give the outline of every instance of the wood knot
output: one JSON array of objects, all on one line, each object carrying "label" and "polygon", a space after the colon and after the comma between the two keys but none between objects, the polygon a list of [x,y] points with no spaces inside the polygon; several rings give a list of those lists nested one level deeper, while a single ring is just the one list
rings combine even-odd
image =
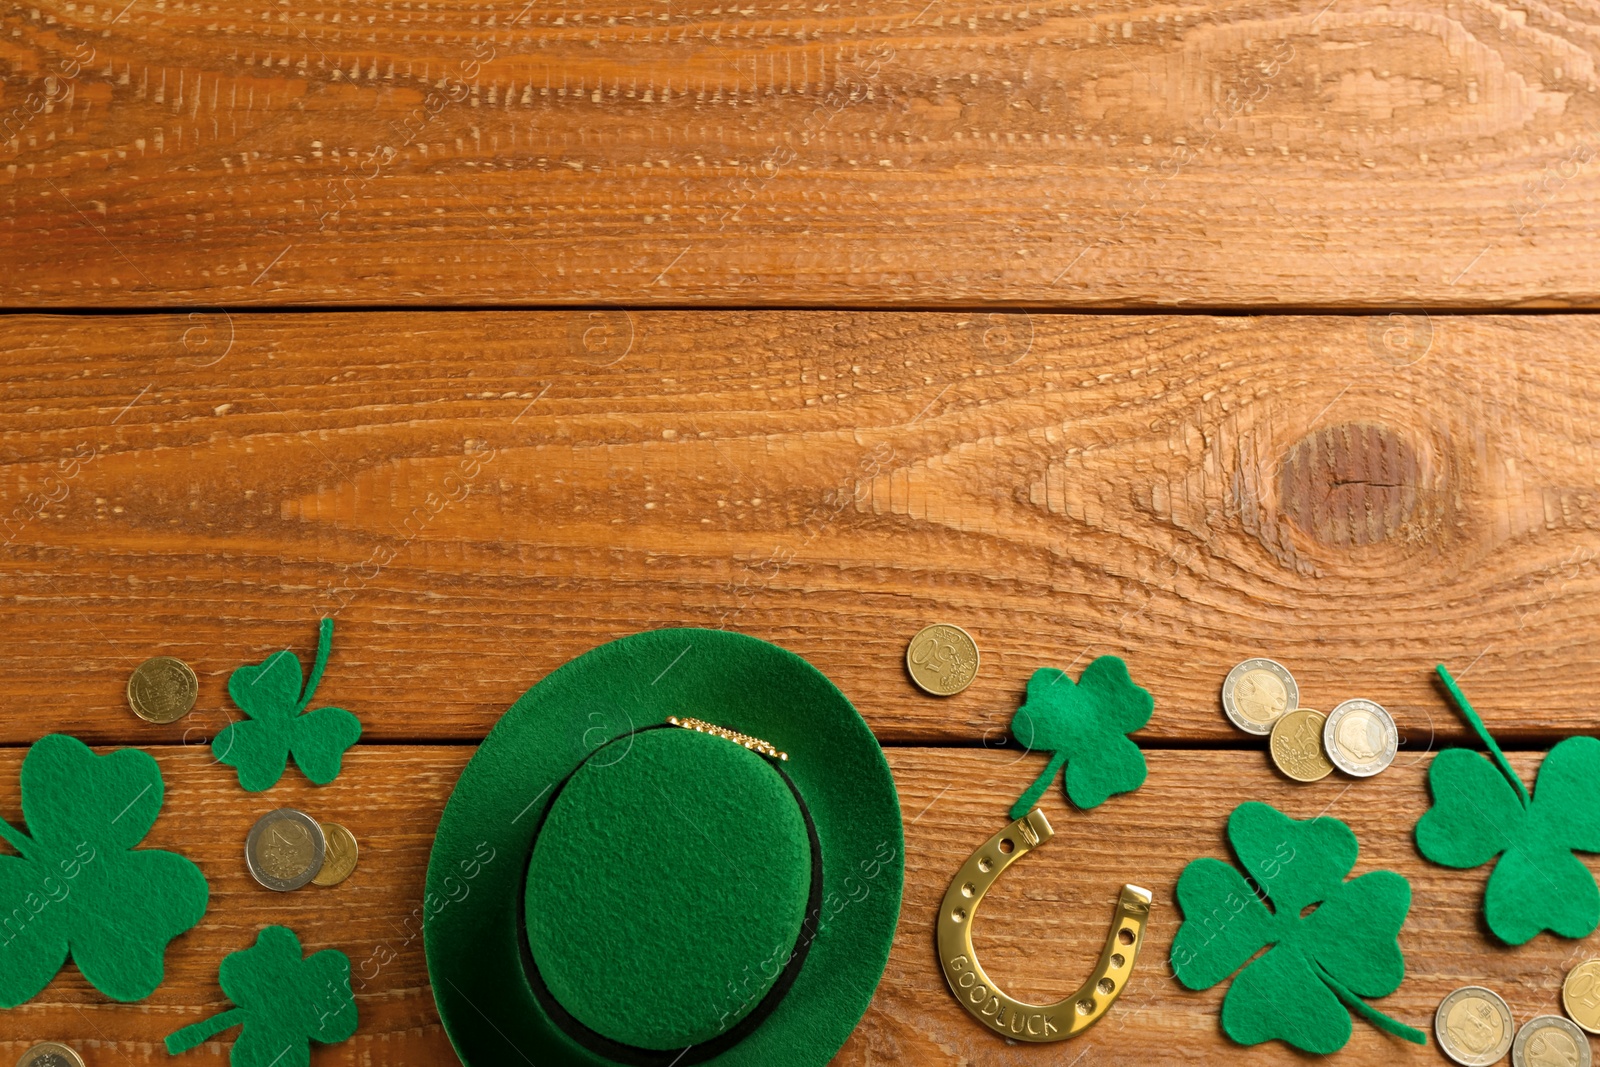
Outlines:
[{"label": "wood knot", "polygon": [[1351,422],[1321,429],[1299,440],[1287,453],[1278,476],[1282,511],[1296,526],[1319,541],[1336,545],[1365,545],[1387,540],[1409,529],[1418,504],[1421,463],[1412,445],[1385,425]]}]

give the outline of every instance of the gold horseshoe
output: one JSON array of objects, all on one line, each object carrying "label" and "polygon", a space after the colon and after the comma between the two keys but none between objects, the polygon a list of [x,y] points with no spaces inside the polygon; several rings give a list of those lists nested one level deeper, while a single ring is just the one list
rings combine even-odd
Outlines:
[{"label": "gold horseshoe", "polygon": [[1083,1032],[1100,1019],[1125,989],[1138,956],[1152,901],[1151,892],[1132,884],[1123,887],[1099,963],[1089,980],[1076,992],[1053,1005],[1040,1006],[1021,1003],[998,989],[982,968],[973,949],[972,927],[985,893],[1012,864],[1053,837],[1053,831],[1040,809],[1008,825],[975,850],[956,874],[943,899],[937,923],[937,946],[943,972],[955,997],[972,1016],[994,1032],[1012,1040],[1041,1043],[1064,1040]]}]

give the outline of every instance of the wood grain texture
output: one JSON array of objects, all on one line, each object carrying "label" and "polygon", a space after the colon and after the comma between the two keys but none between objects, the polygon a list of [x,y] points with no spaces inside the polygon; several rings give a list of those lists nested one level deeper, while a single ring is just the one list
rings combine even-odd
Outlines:
[{"label": "wood grain texture", "polygon": [[[1051,1001],[1076,988],[1097,957],[1117,890],[1125,880],[1143,885],[1156,895],[1149,938],[1128,991],[1099,1026],[1067,1046],[1008,1047],[970,1020],[949,995],[933,955],[932,917],[951,875],[972,849],[1005,821],[1005,810],[1041,767],[1042,757],[926,749],[889,750],[907,826],[907,878],[902,914],[887,972],[867,1016],[834,1062],[844,1067],[899,1063],[947,1067],[1075,1062],[1082,1064],[1284,1063],[1300,1059],[1278,1043],[1243,1051],[1222,1037],[1217,1020],[1223,986],[1201,994],[1184,991],[1171,976],[1167,954],[1180,920],[1171,892],[1184,863],[1202,854],[1226,858],[1224,820],[1245,799],[1262,799],[1301,819],[1327,813],[1348,822],[1362,843],[1356,872],[1397,870],[1413,883],[1414,905],[1400,937],[1408,974],[1401,991],[1377,1003],[1385,1012],[1428,1031],[1437,1001],[1460,984],[1487,983],[1505,995],[1518,1019],[1559,1010],[1559,985],[1570,964],[1595,953],[1595,938],[1575,943],[1544,936],[1519,949],[1496,948],[1477,919],[1488,868],[1464,873],[1427,864],[1415,852],[1410,829],[1429,803],[1424,784],[1428,756],[1406,757],[1377,779],[1297,785],[1275,776],[1260,753],[1151,751],[1148,785],[1091,813],[1068,812],[1057,790],[1043,801],[1058,837],[1004,877],[985,902],[977,930],[979,950],[989,971],[1016,996]],[[317,1050],[317,1064],[439,1064],[455,1062],[434,1010],[420,941],[405,920],[419,906],[433,827],[470,747],[362,746],[354,750],[348,771],[328,788],[281,784],[269,797],[244,794],[201,748],[157,747],[168,790],[166,806],[146,845],[179,849],[200,864],[212,886],[211,906],[201,925],[172,944],[164,986],[142,1004],[117,1006],[91,990],[70,964],[33,1002],[0,1015],[0,1056],[13,1058],[35,1039],[66,1040],[83,1049],[91,1067],[171,1063],[159,1042],[167,1033],[220,1009],[215,966],[224,953],[250,944],[259,925],[283,923],[299,932],[308,950],[337,946],[352,957],[362,1024],[351,1042]],[[362,840],[357,873],[339,887],[276,895],[253,884],[243,866],[242,839],[257,815],[282,803],[349,824]],[[1442,1063],[1437,1051],[1398,1043],[1358,1020],[1341,1064]],[[16,818],[18,751],[0,752],[0,814]],[[225,1064],[227,1043],[213,1042],[184,1056],[184,1064]],[[1540,758],[1520,753],[1512,761],[1530,779]]]},{"label": "wood grain texture", "polygon": [[[664,312],[484,314],[28,317],[0,320],[0,347],[14,353],[0,406],[0,691],[8,695],[0,743],[20,744],[57,729],[97,741],[198,742],[235,716],[223,689],[230,670],[289,645],[309,657],[319,614],[336,614],[335,652],[320,697],[359,712],[369,741],[479,738],[519,693],[564,661],[604,641],[655,626],[733,627],[793,648],[838,682],[885,741],[1000,746],[1030,672],[1118,653],[1156,696],[1158,712],[1141,741],[1248,744],[1221,715],[1217,690],[1232,663],[1258,653],[1289,664],[1312,708],[1366,695],[1393,709],[1412,749],[1463,733],[1430,676],[1434,662],[1449,663],[1501,739],[1521,746],[1594,729],[1600,584],[1595,544],[1600,383],[1589,368],[1600,322],[1586,317],[1433,317],[1424,354],[1402,367],[1380,340],[1388,319]],[[944,701],[914,691],[901,668],[909,635],[937,618],[969,627],[986,657],[973,687]],[[126,711],[124,688],[132,667],[157,652],[181,656],[200,672],[200,706],[183,724],[149,727]]]},{"label": "wood grain texture", "polygon": [[1516,8],[1484,0],[1256,0],[1226,5],[857,0],[826,4],[644,6],[613,0],[567,8],[471,0],[215,5],[180,0],[52,1],[0,13],[1,303],[13,306],[507,303],[968,304],[1133,307],[1593,305],[1600,296],[1594,147],[1600,143],[1600,21],[1583,0]]}]

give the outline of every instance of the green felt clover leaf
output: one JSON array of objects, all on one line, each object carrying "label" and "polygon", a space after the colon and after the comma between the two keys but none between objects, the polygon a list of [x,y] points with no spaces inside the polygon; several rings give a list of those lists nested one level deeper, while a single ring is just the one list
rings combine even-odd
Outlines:
[{"label": "green felt clover leaf", "polygon": [[229,696],[250,718],[224,727],[211,742],[216,759],[237,769],[241,787],[252,792],[267,790],[281,778],[290,756],[315,785],[325,785],[338,775],[344,753],[361,735],[360,719],[345,709],[326,707],[302,714],[313,698],[327,662],[331,646],[333,619],[322,619],[316,660],[302,694],[300,660],[289,650],[278,651],[258,665],[240,667],[229,676]]},{"label": "green felt clover leaf", "polygon": [[1592,874],[1573,852],[1600,852],[1600,740],[1584,736],[1566,738],[1551,749],[1539,769],[1535,793],[1530,796],[1506,757],[1442,664],[1437,669],[1462,713],[1489,749],[1490,761],[1466,749],[1447,749],[1435,756],[1428,778],[1435,803],[1416,824],[1417,847],[1428,860],[1450,867],[1473,868],[1498,859],[1488,881],[1484,902],[1484,918],[1493,933],[1508,944],[1521,945],[1545,929],[1566,938],[1583,938],[1600,926],[1600,891]]},{"label": "green felt clover leaf", "polygon": [[1154,700],[1150,692],[1133,683],[1124,662],[1116,656],[1102,656],[1087,665],[1076,684],[1063,671],[1047,668],[1037,670],[1029,680],[1025,701],[1012,718],[1011,733],[1027,750],[1047,750],[1054,753],[1045,770],[1010,810],[1012,819],[1021,818],[1033,808],[1065,764],[1064,790],[1078,808],[1092,809],[1113,795],[1135,790],[1144,783],[1148,771],[1140,748],[1125,735],[1146,726],[1153,712]]},{"label": "green felt clover leaf", "polygon": [[195,926],[205,912],[210,889],[196,864],[175,852],[135,848],[151,828],[162,805],[164,790],[159,767],[149,753],[124,748],[99,757],[74,737],[52,733],[31,746],[20,771],[21,805],[26,834],[0,819],[0,834],[21,856],[0,855],[0,1006],[10,1008],[29,1000],[49,983],[70,955],[89,984],[117,1001],[137,1001],[151,994],[163,979],[165,947],[173,938]]},{"label": "green felt clover leaf", "polygon": [[308,1067],[311,1061],[310,1041],[332,1044],[348,1039],[358,1027],[358,1010],[350,984],[350,962],[344,953],[330,948],[303,958],[300,942],[292,931],[279,925],[262,928],[253,947],[228,954],[219,967],[221,989],[236,1007],[170,1034],[164,1041],[170,1055],[182,1053],[237,1025],[243,1028],[231,1051],[231,1067]]},{"label": "green felt clover leaf", "polygon": [[1247,1046],[1278,1038],[1307,1052],[1326,1054],[1342,1048],[1353,1032],[1346,1005],[1385,1031],[1422,1045],[1426,1036],[1370,1007],[1361,997],[1383,997],[1397,990],[1404,977],[1404,961],[1396,937],[1410,907],[1410,885],[1402,875],[1378,870],[1345,882],[1356,861],[1359,844],[1346,824],[1329,816],[1295,821],[1265,803],[1248,802],[1235,809],[1228,822],[1228,839],[1249,880],[1231,865],[1212,858],[1195,859],[1184,868],[1175,895],[1185,917],[1170,951],[1175,974],[1186,987],[1197,990],[1211,987],[1237,972],[1223,1002],[1222,1026],[1232,1039]]}]

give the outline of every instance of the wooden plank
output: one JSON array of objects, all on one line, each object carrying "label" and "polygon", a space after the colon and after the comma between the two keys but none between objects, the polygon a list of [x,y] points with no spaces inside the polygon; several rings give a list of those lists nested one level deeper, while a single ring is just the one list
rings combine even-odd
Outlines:
[{"label": "wooden plank", "polygon": [[[362,715],[369,741],[478,738],[521,691],[559,664],[601,642],[654,626],[729,626],[787,645],[837,680],[885,740],[999,745],[1031,671],[1118,653],[1158,698],[1147,739],[1240,744],[1216,703],[1224,673],[1247,654],[1273,655],[1293,669],[1312,708],[1365,694],[1393,708],[1414,748],[1462,733],[1429,672],[1436,661],[1454,666],[1495,732],[1519,746],[1594,727],[1600,592],[1596,553],[1600,322],[1586,317],[1435,317],[1423,359],[1397,367],[1363,318],[1120,317],[669,312],[593,318],[588,313],[32,318],[0,320],[0,345],[15,355],[0,405],[0,691],[9,694],[0,743],[27,742],[54,728],[99,740],[200,741],[228,721],[227,673],[289,644],[308,654],[320,614],[338,616],[335,654],[321,696]],[[900,666],[909,635],[936,618],[968,626],[986,657],[976,684],[947,701],[917,693]],[[186,658],[202,677],[199,710],[169,728],[138,724],[124,707],[128,672],[160,651]],[[1004,359],[976,360],[986,335],[1010,337]]]},{"label": "wooden plank", "polygon": [[1505,15],[1492,5],[1270,0],[1179,10],[1160,4],[859,0],[827,5],[649,8],[607,0],[572,10],[507,4],[359,0],[336,11],[140,1],[8,8],[0,23],[3,303],[12,306],[394,303],[1024,304],[1041,307],[1594,305],[1600,284],[1591,238],[1600,216],[1593,170],[1600,118],[1593,11],[1573,1]]},{"label": "wooden plank", "polygon": [[[1566,969],[1593,947],[1545,936],[1515,951],[1491,944],[1477,918],[1487,871],[1455,872],[1419,860],[1410,829],[1427,806],[1424,756],[1406,757],[1377,779],[1297,785],[1276,777],[1259,752],[1153,750],[1148,785],[1091,813],[1068,812],[1057,789],[1043,803],[1059,837],[1008,874],[986,901],[979,928],[979,948],[991,973],[1019,997],[1055,999],[1074,989],[1094,963],[1118,886],[1133,880],[1155,893],[1150,939],[1128,991],[1104,1022],[1063,1049],[1084,1064],[1283,1063],[1294,1057],[1279,1043],[1242,1051],[1222,1037],[1216,1019],[1223,990],[1187,993],[1170,977],[1167,956],[1180,917],[1170,895],[1183,864],[1199,855],[1227,856],[1222,832],[1228,812],[1246,799],[1262,799],[1299,818],[1327,813],[1347,821],[1362,843],[1356,874],[1379,868],[1399,871],[1413,883],[1413,908],[1400,937],[1409,975],[1399,992],[1377,1003],[1386,1013],[1428,1030],[1437,1001],[1459,984],[1486,983],[1505,995],[1518,1019],[1559,1010],[1559,986]],[[469,747],[361,746],[341,779],[319,791],[294,780],[280,784],[269,797],[245,794],[197,748],[157,748],[168,790],[166,805],[147,845],[180,849],[201,865],[212,886],[211,906],[200,927],[175,941],[167,957],[168,979],[148,1001],[134,1005],[109,1004],[68,966],[38,998],[0,1016],[0,1055],[15,1058],[28,1043],[49,1037],[79,1044],[94,1065],[168,1063],[159,1043],[164,1035],[217,1009],[222,1000],[214,972],[221,955],[250,943],[258,926],[279,922],[295,928],[309,948],[340,947],[369,979],[360,993],[361,1029],[349,1043],[318,1051],[318,1064],[453,1063],[434,1010],[421,949],[403,923],[419,904],[432,830]],[[1005,810],[1042,766],[1043,758],[931,749],[890,749],[908,832],[905,905],[888,969],[869,1013],[835,1062],[853,1067],[892,1061],[921,1067],[1038,1062],[1039,1050],[1005,1046],[967,1018],[947,992],[932,951],[932,915],[952,873],[969,852],[1005,820]],[[244,833],[260,812],[283,803],[346,822],[361,836],[362,860],[354,876],[340,887],[278,895],[256,887],[242,867]],[[1438,1052],[1390,1040],[1359,1020],[1341,1064],[1438,1063]],[[22,752],[0,751],[0,814],[17,817],[16,773]],[[225,1063],[226,1044],[214,1043],[186,1055],[191,1064]],[[1519,753],[1512,760],[1531,779],[1539,758]]]}]

